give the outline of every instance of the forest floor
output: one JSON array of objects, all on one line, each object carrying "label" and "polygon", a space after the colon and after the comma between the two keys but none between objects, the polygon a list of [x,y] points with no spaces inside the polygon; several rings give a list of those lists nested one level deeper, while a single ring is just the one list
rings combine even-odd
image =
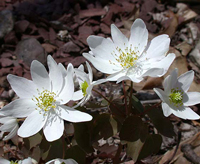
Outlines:
[{"label": "forest floor", "polygon": [[[149,32],[149,40],[160,34],[168,34],[171,39],[170,48],[170,52],[176,53],[176,58],[168,72],[170,72],[175,68],[179,68],[179,75],[189,70],[195,71],[195,78],[191,86],[189,91],[200,91],[200,1],[196,0],[113,0],[112,1],[106,0],[43,0],[0,0],[0,108],[17,97],[8,83],[6,76],[10,73],[30,79],[30,65],[33,60],[38,60],[46,66],[46,58],[48,54],[52,55],[56,62],[62,63],[65,67],[71,62],[76,68],[81,64],[85,63],[86,59],[82,55],[83,52],[88,52],[89,48],[86,40],[89,35],[96,35],[106,37],[110,37],[111,34],[110,25],[115,24],[128,38],[130,35],[130,28],[134,20],[137,18],[143,19]],[[169,160],[173,163],[178,164],[200,163],[198,156],[200,156],[200,120],[194,121],[182,120],[172,115],[168,118],[175,126],[175,130],[177,137],[171,138],[163,137],[163,144],[158,154],[149,157],[141,161],[141,163],[158,163],[162,164]],[[143,81],[133,86],[135,96],[143,103],[153,103],[159,99],[152,90],[155,87],[161,87],[163,80],[169,73],[160,78],[147,78]],[[0,140],[0,154],[4,154],[4,158],[10,158],[8,145],[4,142]],[[116,153],[116,149],[106,147],[101,150],[104,155],[104,158]],[[96,80],[107,76],[93,68],[94,78]],[[101,156],[92,163],[109,163],[106,159],[102,162]],[[191,108],[200,115],[200,104]],[[110,84],[103,84],[104,92],[107,87],[109,91]],[[131,160],[124,163],[133,164]],[[107,139],[101,146],[109,142]],[[121,86],[116,89],[121,91]],[[176,154],[173,153],[177,147]]]}]

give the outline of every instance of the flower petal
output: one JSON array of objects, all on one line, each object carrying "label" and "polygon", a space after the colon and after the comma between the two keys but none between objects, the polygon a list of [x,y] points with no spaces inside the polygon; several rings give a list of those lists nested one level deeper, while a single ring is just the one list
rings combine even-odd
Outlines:
[{"label": "flower petal", "polygon": [[[148,76],[148,73],[151,73],[152,75],[154,74],[148,71],[153,68],[159,69],[158,68],[162,69],[164,70],[159,73],[159,75],[158,73],[156,77],[160,77],[164,75],[167,71],[174,60],[175,58],[175,54],[171,53],[169,54],[161,60],[159,61],[158,62],[155,57],[155,61],[153,58],[150,62],[150,59],[149,61],[147,60],[144,64],[143,62],[144,66],[141,68],[145,70],[146,69],[147,71],[142,74],[146,74],[145,75],[146,76]],[[141,75],[143,76],[145,76],[143,75]],[[154,76],[155,78],[155,75]]]},{"label": "flower petal", "polygon": [[64,123],[63,119],[62,119],[52,110],[53,111],[49,111],[49,114],[45,125],[43,129],[44,134],[46,139],[47,139],[47,141],[51,142],[56,140],[60,138],[63,134],[64,130]]},{"label": "flower petal", "polygon": [[199,104],[200,102],[200,93],[198,92],[190,92],[186,93],[188,95],[184,97],[183,98],[184,106],[193,106],[191,105]]},{"label": "flower petal", "polygon": [[47,164],[63,164],[61,163],[68,164],[78,164],[75,160],[71,159],[64,160],[62,159],[56,159],[52,160],[46,163]]},{"label": "flower petal", "polygon": [[174,88],[175,85],[177,81],[178,71],[178,70],[176,67],[171,73],[171,74],[167,76],[164,80],[163,84],[165,92],[168,94],[172,93],[171,92],[171,89]]},{"label": "flower petal", "polygon": [[128,38],[123,34],[122,33],[113,23],[111,26],[111,33],[113,41],[117,46],[123,49],[125,49],[125,46],[128,46]]},{"label": "flower petal", "polygon": [[46,121],[47,116],[42,113],[38,113],[40,112],[37,110],[34,111],[28,116],[20,127],[18,131],[18,135],[22,137],[23,138],[29,137],[35,134],[41,130],[44,125]]},{"label": "flower petal", "polygon": [[168,102],[168,97],[164,91],[158,88],[153,88],[153,89],[163,102],[166,102],[164,103]]},{"label": "flower petal", "polygon": [[65,77],[67,76],[67,72],[64,66],[62,66],[64,65],[60,63],[59,62],[58,67],[61,72],[64,78]]},{"label": "flower petal", "polygon": [[94,56],[98,58],[105,59],[112,62],[116,62],[116,55],[119,55],[118,50],[117,52],[116,46],[110,38],[105,38],[99,46],[98,46],[94,49],[91,48],[91,50]]},{"label": "flower petal", "polygon": [[64,77],[63,79],[62,73],[59,68],[57,64],[53,58],[49,55],[48,55],[47,59],[47,63],[49,68],[49,75],[52,85],[51,83],[52,87],[51,91],[55,92],[56,94],[60,92],[61,88],[63,87]]},{"label": "flower petal", "polygon": [[17,99],[15,100],[2,108],[0,111],[0,113],[6,116],[11,116],[19,118],[27,117],[29,115],[35,110],[36,106],[34,102],[32,101],[34,100],[28,99]]},{"label": "flower petal", "polygon": [[68,64],[67,71],[67,76],[65,78],[65,84],[60,94],[59,95],[59,100],[61,100],[60,102],[61,104],[65,104],[71,100],[73,96],[74,92],[74,84],[73,79],[74,69],[72,64],[70,64],[72,63]]},{"label": "flower petal", "polygon": [[146,52],[146,53],[145,57],[148,58],[158,58],[163,56],[167,53],[169,49],[170,39],[168,35],[164,34],[165,35],[160,35],[151,40],[150,44]]},{"label": "flower petal", "polygon": [[11,164],[9,163],[11,162],[6,159],[0,158],[0,163],[3,164]]},{"label": "flower petal", "polygon": [[[138,78],[133,75],[125,75],[127,76],[123,76],[119,78],[118,78],[116,83],[118,83],[124,80],[129,80],[133,82],[138,83],[142,81],[144,79],[142,78]],[[109,79],[109,81],[110,81],[110,80]]]},{"label": "flower petal", "polygon": [[172,109],[167,105],[168,104],[163,102],[162,104],[162,108],[164,116],[167,117],[172,114],[172,110],[171,112]]},{"label": "flower petal", "polygon": [[138,50],[140,53],[141,54],[144,50],[147,44],[148,38],[148,32],[146,28],[146,26],[142,19],[136,19],[133,24],[131,28],[131,33],[129,41],[130,46],[132,43],[133,48],[136,47],[138,48]]},{"label": "flower petal", "polygon": [[88,62],[86,60],[86,64],[87,68],[90,81],[90,84],[93,80],[93,74],[92,69]]},{"label": "flower petal", "polygon": [[17,123],[10,132],[10,133],[3,138],[4,141],[8,140],[12,138],[17,135],[17,131],[19,127]]},{"label": "flower petal", "polygon": [[186,93],[190,87],[191,83],[193,82],[194,76],[194,71],[190,70],[192,71],[189,71],[185,73],[178,77],[178,81],[176,85],[178,85],[176,86],[182,88]]},{"label": "flower petal", "polygon": [[105,38],[104,38],[100,36],[91,35],[87,38],[87,42],[90,48],[93,49],[100,45],[101,45],[101,44]]},{"label": "flower petal", "polygon": [[18,162],[18,164],[38,164],[35,160],[29,157],[21,161],[23,163]]},{"label": "flower petal", "polygon": [[105,79],[108,81],[116,81],[120,78],[126,75],[126,72],[122,71],[118,72],[117,72],[110,75]]},{"label": "flower petal", "polygon": [[146,71],[146,72],[142,74],[142,77],[150,76],[151,77],[159,77],[159,75],[163,75],[164,73],[164,69],[162,68],[152,68]]},{"label": "flower petal", "polygon": [[34,96],[32,95],[37,95],[37,88],[35,84],[34,85],[33,81],[28,80],[22,77],[20,77],[13,75],[9,74],[7,77],[8,80],[12,88],[15,92],[20,98],[31,98]]},{"label": "flower petal", "polygon": [[72,99],[74,101],[76,101],[82,99],[84,97],[83,94],[82,90],[77,90],[79,91],[74,92]]},{"label": "flower petal", "polygon": [[85,72],[78,69],[75,69],[75,73],[78,81],[79,82],[79,86],[81,86],[81,85],[85,80],[89,85],[91,82],[89,78],[89,75],[85,73]]},{"label": "flower petal", "polygon": [[200,116],[194,112],[191,108],[187,107],[183,107],[185,108],[182,110],[173,110],[172,113],[178,117],[182,118],[183,119],[195,120],[200,119]]},{"label": "flower petal", "polygon": [[7,121],[16,119],[17,118],[6,116],[4,116],[0,118],[0,122],[1,124],[5,124]]},{"label": "flower petal", "polygon": [[59,116],[60,117],[65,120],[67,121],[76,123],[77,122],[83,122],[92,120],[92,116],[86,113],[73,109],[67,106],[59,106],[59,110],[56,111]]},{"label": "flower petal", "polygon": [[42,64],[39,62],[35,60],[31,63],[31,76],[33,81],[37,86],[40,89],[45,89],[50,90],[50,79],[47,71],[46,70],[46,69],[43,64]]},{"label": "flower petal", "polygon": [[121,70],[121,67],[117,66],[113,64],[110,64],[109,60],[106,60],[106,58],[101,58],[93,57],[91,54],[87,53],[83,53],[83,56],[92,63],[95,68],[100,71],[104,73],[111,74],[115,73]]},{"label": "flower petal", "polygon": [[16,120],[17,119],[11,119],[9,120],[3,124],[0,128],[0,131],[8,132],[12,131],[13,128],[18,124]]}]

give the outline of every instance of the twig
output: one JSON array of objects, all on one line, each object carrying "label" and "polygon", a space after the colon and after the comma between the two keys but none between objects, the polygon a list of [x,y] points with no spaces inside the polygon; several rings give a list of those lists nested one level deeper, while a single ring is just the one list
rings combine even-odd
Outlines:
[{"label": "twig", "polygon": [[189,144],[185,144],[181,146],[181,150],[184,154],[187,159],[191,162],[195,164],[200,164],[200,157],[198,156],[197,155],[192,148],[193,147]]},{"label": "twig", "polygon": [[121,162],[119,156],[120,158],[121,150],[122,152],[122,147],[123,147],[121,143],[118,145],[118,149],[116,154],[113,160],[113,164],[119,164]]},{"label": "twig", "polygon": [[164,163],[165,164],[169,164],[175,156],[179,146],[181,138],[181,131],[179,131],[178,134],[177,145],[171,158]]}]

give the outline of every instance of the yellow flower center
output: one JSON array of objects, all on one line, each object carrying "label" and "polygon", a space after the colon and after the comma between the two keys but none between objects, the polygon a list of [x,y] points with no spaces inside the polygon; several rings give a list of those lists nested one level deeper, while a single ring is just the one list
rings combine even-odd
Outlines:
[{"label": "yellow flower center", "polygon": [[37,97],[33,96],[35,97],[31,100],[36,101],[36,105],[37,105],[39,109],[43,109],[44,111],[48,111],[52,108],[56,108],[56,103],[55,105],[56,99],[55,101],[56,94],[53,92],[47,91],[49,90],[45,90],[41,92],[39,92],[39,96]]},{"label": "yellow flower center", "polygon": [[18,164],[18,161],[13,162],[15,161],[10,161],[10,164]]},{"label": "yellow flower center", "polygon": [[80,87],[83,93],[83,97],[84,96],[88,93],[86,91],[89,85],[88,84],[85,80],[81,85]]},{"label": "yellow flower center", "polygon": [[170,103],[173,103],[176,107],[184,105],[183,104],[183,91],[179,90],[178,91],[178,87],[177,89],[171,89],[171,94],[170,92],[169,99]]},{"label": "yellow flower center", "polygon": [[[121,64],[120,65],[124,68],[129,68],[135,65],[139,57],[139,55],[138,57],[139,51],[138,52],[137,47],[134,47],[134,49],[132,49],[132,44],[130,47],[126,47],[124,51],[121,48],[117,47],[116,46],[116,50],[117,50],[119,55],[115,54],[115,51],[114,54],[115,57],[117,62]],[[115,63],[114,63],[110,61],[109,61],[110,63],[115,65]],[[113,53],[112,54],[113,56]]]}]

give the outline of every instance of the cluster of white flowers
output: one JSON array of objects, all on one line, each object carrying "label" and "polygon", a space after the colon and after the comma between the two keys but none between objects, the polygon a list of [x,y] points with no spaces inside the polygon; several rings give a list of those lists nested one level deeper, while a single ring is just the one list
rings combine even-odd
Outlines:
[{"label": "cluster of white flowers", "polygon": [[[32,158],[29,157],[23,160],[11,161],[1,158],[0,159],[0,163],[3,164],[38,164],[38,162]],[[65,159],[67,160],[59,159],[56,159],[52,160],[46,163],[47,164],[78,164],[75,160],[71,159]]]},{"label": "cluster of white flowers", "polygon": [[[107,77],[107,81],[115,81],[120,82],[123,80],[130,80],[137,83],[142,81],[145,76],[156,77],[160,77],[164,75],[175,58],[175,54],[171,53],[167,55],[169,49],[170,39],[168,35],[161,35],[156,37],[148,43],[148,32],[144,23],[141,19],[136,19],[131,28],[131,34],[129,39],[121,33],[119,29],[115,25],[111,25],[111,30],[112,40],[109,38],[105,38],[98,36],[89,36],[87,40],[89,46],[91,50],[89,53],[83,53],[83,56],[87,59],[93,64],[95,68],[104,73],[111,75]],[[185,119],[190,119],[192,120],[200,118],[193,110],[185,106],[194,105],[200,103],[200,93],[194,92],[186,93],[190,86],[193,80],[194,76],[194,72],[190,71],[182,75],[177,79],[177,69],[164,80],[164,86],[165,92],[157,88],[154,89],[163,102],[162,105],[163,112],[165,116],[169,116],[172,113],[178,117]]]},{"label": "cluster of white flowers", "polygon": [[164,115],[167,117],[171,114],[173,114],[178,117],[185,119],[195,120],[200,118],[200,116],[197,114],[190,108],[187,106],[191,106],[200,103],[200,93],[198,92],[187,92],[194,78],[194,73],[193,71],[189,71],[183,74],[177,78],[178,70],[179,69],[175,69],[171,74],[166,77],[163,83],[164,89],[164,91],[158,88],[154,88],[154,90],[160,98],[162,101],[162,107]]},{"label": "cluster of white flowers", "polygon": [[38,162],[33,159],[29,157],[23,160],[11,161],[1,158],[0,159],[0,163],[3,164],[38,164]]},{"label": "cluster of white flowers", "polygon": [[[7,78],[12,88],[19,98],[0,109],[1,137],[6,133],[10,133],[2,139],[7,140],[15,136],[16,134],[22,137],[29,137],[37,133],[42,129],[45,137],[49,141],[54,141],[58,139],[63,135],[64,127],[64,120],[75,123],[88,121],[92,120],[92,116],[86,113],[76,110],[75,108],[86,103],[90,98],[92,94],[92,90],[94,86],[108,81],[116,81],[118,83],[124,80],[130,80],[137,83],[142,81],[144,77],[148,76],[155,77],[160,77],[164,75],[175,58],[175,54],[171,53],[167,55],[169,49],[170,39],[167,35],[161,35],[156,37],[148,43],[148,32],[144,22],[140,19],[136,19],[131,28],[131,34],[129,39],[121,33],[119,29],[115,25],[111,25],[111,31],[112,39],[98,36],[89,36],[87,41],[91,51],[88,53],[83,53],[83,56],[91,62],[96,69],[110,75],[105,79],[101,79],[97,81],[93,81],[93,75],[92,70],[88,62],[86,62],[88,73],[84,72],[83,64],[75,69],[72,64],[68,64],[67,69],[60,63],[58,65],[50,55],[47,58],[49,73],[41,63],[35,60],[32,63],[30,68],[32,80],[29,80],[9,74]],[[194,76],[194,72],[190,71],[177,78],[177,68],[163,81],[164,91],[157,88],[154,89],[162,101],[162,108],[165,116],[172,114],[184,119],[199,119],[199,116],[188,107],[195,104],[200,103],[200,93],[194,92],[187,93]],[[65,160],[57,159],[47,163],[59,163],[63,162],[76,164],[74,160]],[[73,108],[66,105],[70,101],[79,101]],[[73,89],[78,82],[78,90]],[[23,121],[19,128],[18,121]]]}]

